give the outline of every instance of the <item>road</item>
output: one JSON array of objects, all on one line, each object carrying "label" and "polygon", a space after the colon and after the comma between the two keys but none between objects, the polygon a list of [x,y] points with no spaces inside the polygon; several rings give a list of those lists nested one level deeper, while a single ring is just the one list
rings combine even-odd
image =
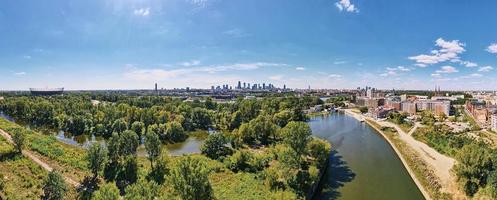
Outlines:
[{"label": "road", "polygon": [[[53,170],[53,168],[48,164],[43,161],[37,156],[30,151],[28,150],[23,150],[22,153],[25,157],[27,157],[36,163],[49,172]],[[0,130],[0,135],[5,138],[8,142],[14,144],[10,134],[1,129]],[[75,187],[79,187],[80,185],[78,182],[66,176],[64,176],[65,181],[69,184],[74,186]]]}]

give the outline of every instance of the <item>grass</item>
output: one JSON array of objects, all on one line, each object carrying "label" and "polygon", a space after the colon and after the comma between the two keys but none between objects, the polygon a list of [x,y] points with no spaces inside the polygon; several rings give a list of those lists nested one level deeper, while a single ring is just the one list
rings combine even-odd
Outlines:
[{"label": "grass", "polygon": [[[42,188],[44,178],[47,176],[48,172],[32,161],[28,158],[22,156],[14,152],[14,147],[10,144],[2,137],[0,137],[0,172],[3,176],[4,188],[0,192],[0,199],[4,198],[7,199],[39,199],[43,193]],[[66,196],[66,199],[76,199],[76,192],[74,188],[70,188]]]},{"label": "grass", "polygon": [[86,162],[84,158],[86,150],[57,141],[53,135],[45,135],[25,128],[19,125],[1,118],[0,119],[0,128],[9,133],[21,132],[25,134],[27,147],[36,154],[44,161],[65,175],[75,179],[76,180],[82,180],[86,176],[90,174],[86,166]]}]

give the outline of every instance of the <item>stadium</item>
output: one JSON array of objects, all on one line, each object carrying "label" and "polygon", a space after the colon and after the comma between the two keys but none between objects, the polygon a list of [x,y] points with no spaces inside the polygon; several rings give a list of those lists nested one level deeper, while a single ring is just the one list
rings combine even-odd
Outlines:
[{"label": "stadium", "polygon": [[30,88],[30,91],[32,95],[44,96],[51,95],[56,95],[63,94],[64,88]]}]

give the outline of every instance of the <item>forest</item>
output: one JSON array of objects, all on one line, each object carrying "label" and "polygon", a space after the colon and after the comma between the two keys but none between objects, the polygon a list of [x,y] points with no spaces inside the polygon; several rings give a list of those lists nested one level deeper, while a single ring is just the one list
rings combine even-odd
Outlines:
[{"label": "forest", "polygon": [[[12,155],[6,160],[13,163],[23,159],[22,151],[30,151],[59,167],[47,174],[40,175],[34,183],[40,186],[32,192],[46,199],[120,199],[256,199],[302,199],[308,197],[326,165],[331,147],[327,141],[312,137],[312,131],[305,121],[309,119],[302,110],[323,103],[318,97],[297,97],[293,96],[246,99],[240,98],[228,103],[217,103],[209,97],[192,99],[185,99],[172,97],[73,94],[53,97],[12,96],[0,101],[0,110],[16,120],[17,124],[1,119],[0,128],[12,135],[14,144],[0,153]],[[201,154],[177,156],[170,156],[161,146],[165,144],[184,141],[192,133],[199,130],[210,132],[201,149]],[[42,134],[37,130],[61,130],[76,135],[87,134],[104,138],[104,143],[95,143],[87,149],[64,145],[50,135]],[[3,195],[17,195],[9,192],[19,188],[6,181],[2,178],[0,186],[6,189]],[[72,177],[80,183],[75,188],[65,183],[64,177]],[[147,154],[145,158],[137,156],[137,147],[144,144]]]}]

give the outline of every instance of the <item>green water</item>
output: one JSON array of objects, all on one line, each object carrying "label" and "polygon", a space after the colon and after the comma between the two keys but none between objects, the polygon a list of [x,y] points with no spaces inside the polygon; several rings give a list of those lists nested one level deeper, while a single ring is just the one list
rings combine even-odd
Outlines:
[{"label": "green water", "polygon": [[328,140],[332,143],[333,149],[327,171],[324,176],[320,190],[317,194],[314,199],[369,200],[420,200],[424,198],[404,167],[394,151],[389,145],[375,130],[364,123],[359,122],[353,118],[344,114],[336,113],[331,115],[313,118],[309,123],[315,136]]}]

